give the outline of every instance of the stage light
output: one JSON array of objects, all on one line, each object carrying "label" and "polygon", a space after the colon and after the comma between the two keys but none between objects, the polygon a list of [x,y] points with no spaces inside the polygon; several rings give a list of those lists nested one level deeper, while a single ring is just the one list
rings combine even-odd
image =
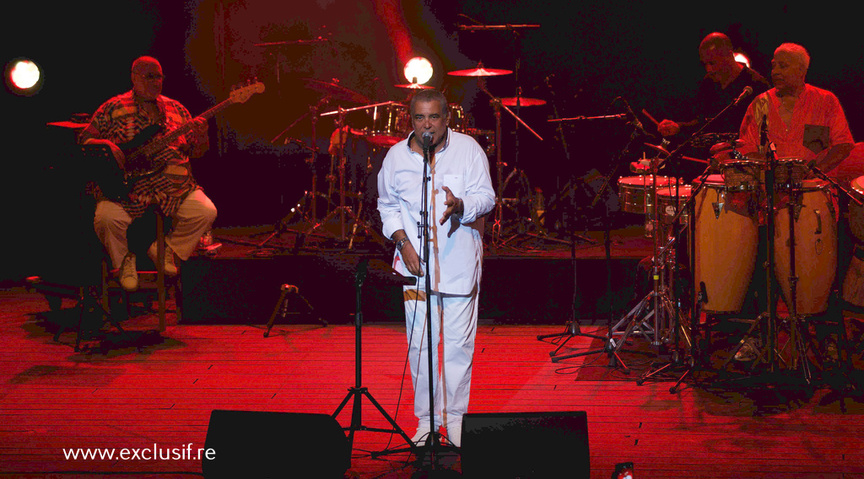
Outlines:
[{"label": "stage light", "polygon": [[742,52],[738,51],[735,51],[737,52],[734,52],[734,58],[736,62],[745,64],[748,68],[751,65],[750,60],[748,56]]},{"label": "stage light", "polygon": [[43,79],[42,72],[38,65],[30,59],[17,59],[7,64],[6,73],[6,82],[9,88],[15,93],[21,95],[32,95],[38,92],[41,87]]},{"label": "stage light", "polygon": [[424,84],[432,78],[433,72],[433,67],[431,63],[428,59],[421,57],[414,57],[407,62],[404,68],[404,73],[406,78],[410,83],[419,84]]}]

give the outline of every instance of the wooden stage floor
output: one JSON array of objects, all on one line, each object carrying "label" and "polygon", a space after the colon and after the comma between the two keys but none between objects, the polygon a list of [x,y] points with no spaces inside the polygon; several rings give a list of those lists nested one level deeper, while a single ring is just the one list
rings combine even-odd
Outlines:
[{"label": "wooden stage floor", "polygon": [[[73,350],[75,335],[68,331],[53,341],[56,317],[46,317],[47,305],[42,295],[19,288],[0,290],[0,333],[4,339],[0,359],[0,475],[7,477],[185,477],[202,474],[201,462],[181,455],[165,460],[70,460],[63,453],[78,448],[197,448],[204,446],[211,411],[217,409],[332,414],[355,381],[355,325],[278,323],[266,339],[261,324],[177,324],[175,314],[168,315],[168,329],[159,335],[148,332],[158,324],[154,314],[146,312],[123,321],[126,337],[105,326],[79,353]],[[562,325],[497,324],[482,319],[477,338],[470,413],[501,413],[586,411],[592,478],[609,478],[616,463],[633,461],[637,478],[849,478],[864,475],[864,403],[859,392],[846,389],[858,376],[854,370],[840,382],[822,381],[833,368],[827,367],[811,391],[744,374],[742,383],[707,382],[708,374],[699,375],[673,394],[669,389],[679,372],[639,385],[636,379],[661,357],[637,335],[621,348],[621,357],[632,370],[630,375],[610,366],[604,353],[552,363],[549,354],[556,344],[538,340],[537,335],[562,332]],[[406,378],[404,326],[394,321],[363,326],[363,384],[410,437],[414,427],[410,378]],[[349,477],[376,478],[410,477],[417,469],[409,453],[373,458],[369,454],[405,445],[400,437],[381,432],[357,431]],[[287,436],[304,436],[304,430],[256,430],[250,440],[279,441]],[[602,341],[574,336],[562,351],[573,352],[602,346]],[[364,400],[364,426],[388,427],[379,413]],[[285,477],[298,477],[293,465],[303,461],[284,451]],[[461,465],[458,454],[443,455],[442,466],[459,472]],[[72,300],[66,299],[60,317],[74,316]],[[860,368],[860,346],[855,335],[853,361]],[[344,426],[350,424],[350,407],[336,418]],[[576,477],[562,457],[561,477]],[[597,324],[582,329],[604,335],[606,329]]]}]

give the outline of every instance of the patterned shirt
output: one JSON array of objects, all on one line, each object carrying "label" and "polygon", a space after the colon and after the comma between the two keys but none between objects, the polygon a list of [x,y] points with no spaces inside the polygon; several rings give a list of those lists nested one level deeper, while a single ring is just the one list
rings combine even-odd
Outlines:
[{"label": "patterned shirt", "polygon": [[805,88],[796,102],[790,123],[786,124],[780,117],[780,101],[775,88],[755,98],[749,106],[740,128],[740,139],[743,144],[739,149],[745,155],[758,150],[761,142],[762,121],[767,118],[767,135],[777,148],[776,158],[798,158],[806,161],[814,159],[823,151],[837,145],[854,143],[845,115],[837,97],[829,91],[805,83]]},{"label": "patterned shirt", "polygon": [[[112,141],[123,149],[123,144],[131,141],[146,128],[152,125],[158,125],[162,128],[153,138],[158,138],[182,125],[193,118],[188,111],[179,102],[160,95],[155,102],[159,113],[156,118],[151,118],[141,107],[133,92],[129,91],[111,98],[100,106],[94,114],[89,124],[79,135],[79,143],[83,143],[90,139],[106,139]],[[134,183],[127,198],[122,198],[119,202],[131,217],[137,218],[151,205],[156,204],[165,215],[173,216],[183,199],[192,191],[199,188],[192,175],[188,152],[194,147],[191,143],[194,134],[188,134],[179,138],[150,159],[154,165],[166,165],[158,173],[140,178]],[[98,186],[93,190],[98,199],[107,199]]]}]

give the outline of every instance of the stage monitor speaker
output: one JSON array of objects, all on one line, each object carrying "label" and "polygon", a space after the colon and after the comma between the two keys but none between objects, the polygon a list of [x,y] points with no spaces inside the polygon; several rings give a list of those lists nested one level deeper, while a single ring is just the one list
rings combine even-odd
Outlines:
[{"label": "stage monitor speaker", "polygon": [[[319,478],[342,478],[349,467],[351,453],[345,433],[334,417],[323,414],[214,410],[211,414],[205,442],[205,456],[202,460],[203,475],[206,479],[251,477],[286,478],[314,477]],[[208,461],[206,453],[212,449],[213,459]]]},{"label": "stage monitor speaker", "polygon": [[587,413],[583,411],[567,412],[513,413],[487,413],[467,414],[463,416],[461,451],[462,475],[467,478],[527,478],[536,479],[570,477],[575,478],[588,478],[590,474],[590,464],[587,425]]}]

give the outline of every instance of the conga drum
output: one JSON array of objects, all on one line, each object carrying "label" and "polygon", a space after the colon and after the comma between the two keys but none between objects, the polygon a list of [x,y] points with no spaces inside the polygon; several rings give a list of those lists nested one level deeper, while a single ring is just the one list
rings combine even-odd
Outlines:
[{"label": "conga drum", "polygon": [[[848,210],[848,220],[850,232],[855,243],[854,251],[843,282],[842,296],[845,301],[856,306],[864,307],[864,206],[860,206],[850,199]],[[864,202],[864,175],[851,181],[850,194]]]},{"label": "conga drum", "polygon": [[694,259],[695,265],[694,290],[699,293],[704,287],[705,296],[702,310],[707,313],[735,313],[741,311],[748,287],[754,272],[758,243],[758,222],[756,218],[728,208],[732,193],[727,192],[723,175],[711,175],[706,178],[704,186],[699,190],[694,203],[695,226],[694,243]]},{"label": "conga drum", "polygon": [[[829,295],[836,275],[837,259],[837,217],[833,195],[827,182],[817,179],[802,180],[800,187],[779,192],[775,201],[774,265],[775,275],[787,306],[791,309],[791,234],[794,230],[795,254],[795,275],[798,279],[795,294],[795,312],[802,316],[820,314],[827,310]],[[793,208],[794,229],[790,229],[790,202]]]}]

